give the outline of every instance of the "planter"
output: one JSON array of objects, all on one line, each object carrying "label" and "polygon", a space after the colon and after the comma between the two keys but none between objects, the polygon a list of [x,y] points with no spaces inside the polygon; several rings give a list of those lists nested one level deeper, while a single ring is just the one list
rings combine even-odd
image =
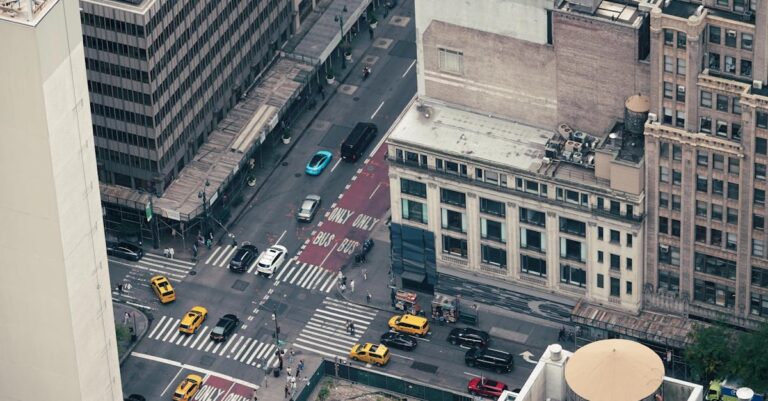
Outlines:
[{"label": "planter", "polygon": [[291,138],[290,136],[285,136],[285,134],[282,138],[282,143],[288,145],[286,144],[290,144]]},{"label": "planter", "polygon": [[333,85],[335,82],[335,76],[333,75],[326,75],[326,80],[328,85]]},{"label": "planter", "polygon": [[352,56],[351,52],[347,51],[345,51],[344,54],[344,58],[348,61],[352,61]]},{"label": "planter", "polygon": [[376,29],[378,25],[378,21],[371,21],[369,24],[370,28],[372,29]]}]

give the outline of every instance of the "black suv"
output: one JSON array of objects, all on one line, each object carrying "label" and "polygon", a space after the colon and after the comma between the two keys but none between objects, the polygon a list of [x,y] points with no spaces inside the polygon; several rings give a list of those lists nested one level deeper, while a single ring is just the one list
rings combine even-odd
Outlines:
[{"label": "black suv", "polygon": [[486,332],[470,328],[454,328],[450,333],[447,340],[454,345],[483,348],[487,347],[490,341],[490,335]]},{"label": "black suv", "polygon": [[514,366],[514,362],[512,354],[499,350],[484,348],[471,348],[465,355],[465,361],[466,365],[494,371],[501,373],[506,373],[511,372]]},{"label": "black suv", "polygon": [[135,261],[139,261],[143,257],[144,253],[142,248],[136,245],[130,243],[124,242],[107,242],[107,254],[111,256],[116,256],[121,258],[130,260]]},{"label": "black suv", "polygon": [[235,330],[239,323],[239,319],[235,315],[231,314],[226,314],[220,319],[210,334],[210,339],[216,342],[226,341]]},{"label": "black suv", "polygon": [[234,256],[231,260],[229,266],[230,270],[237,272],[245,272],[248,268],[253,262],[258,255],[258,250],[255,246],[248,244],[241,246],[237,251]]}]

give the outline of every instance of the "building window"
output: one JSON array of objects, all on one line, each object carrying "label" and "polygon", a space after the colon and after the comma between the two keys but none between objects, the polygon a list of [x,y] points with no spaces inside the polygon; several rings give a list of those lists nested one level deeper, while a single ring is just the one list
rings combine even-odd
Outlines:
[{"label": "building window", "polygon": [[561,258],[577,261],[584,263],[586,262],[586,246],[582,242],[561,237],[560,240],[560,254]]},{"label": "building window", "polygon": [[611,200],[610,203],[610,205],[609,212],[614,215],[620,215],[620,202],[615,201]]},{"label": "building window", "polygon": [[723,155],[715,153],[714,155],[713,153],[713,169],[719,171],[723,171],[724,169],[724,159],[725,159]]},{"label": "building window", "polygon": [[707,134],[711,133],[712,125],[712,121],[710,117],[708,116],[704,116],[700,117],[700,132],[707,133]]},{"label": "building window", "polygon": [[758,179],[766,179],[766,164],[756,163],[754,165],[754,170],[755,178]]},{"label": "building window", "polygon": [[720,27],[712,26],[710,24],[709,29],[709,35],[708,35],[710,44],[711,43],[720,44],[721,42],[721,29]]},{"label": "building window", "polygon": [[524,208],[520,208],[520,221],[524,223],[545,227],[546,220],[545,213],[538,211],[530,209]]},{"label": "building window", "polygon": [[747,0],[733,0],[733,8],[734,12],[741,14],[742,14],[746,11],[747,3],[748,5]]},{"label": "building window", "polygon": [[461,52],[449,50],[448,49],[438,48],[439,56],[439,66],[440,70],[446,72],[459,75],[463,74],[463,53]]},{"label": "building window", "polygon": [[717,71],[721,70],[720,69],[721,62],[720,61],[720,56],[718,53],[710,52],[709,55],[709,62],[708,60],[709,69]]},{"label": "building window", "polygon": [[759,137],[755,138],[755,153],[761,155],[766,155],[768,152],[768,141],[764,138]]},{"label": "building window", "polygon": [[765,200],[766,198],[765,194],[765,190],[759,189],[754,189],[754,193],[753,197],[754,199],[754,203],[758,205],[765,205]]},{"label": "building window", "polygon": [[465,214],[460,212],[454,211],[449,209],[441,208],[442,228],[458,232],[466,233],[466,227],[467,229]]},{"label": "building window", "polygon": [[681,210],[681,197],[682,196],[673,194],[672,197],[672,210],[679,211]]},{"label": "building window", "polygon": [[680,171],[678,170],[673,169],[672,172],[672,184],[676,186],[680,186],[681,185],[682,175]]},{"label": "building window", "polygon": [[583,269],[565,264],[561,264],[560,268],[561,272],[560,277],[560,281],[567,284],[574,285],[580,287],[585,287],[586,283],[586,271]]},{"label": "building window", "polygon": [[708,190],[708,180],[707,176],[703,175],[697,175],[696,182],[696,190],[700,192],[705,192],[705,194]]},{"label": "building window", "polygon": [[664,41],[665,45],[669,46],[673,46],[674,44],[674,31],[673,31],[669,29],[664,29]]},{"label": "building window", "polygon": [[463,193],[447,189],[441,188],[441,203],[449,204],[462,207],[466,207],[466,195]]},{"label": "building window", "polygon": [[751,315],[768,316],[768,296],[757,293],[752,293],[751,295],[750,310]]},{"label": "building window", "polygon": [[613,270],[620,270],[620,259],[621,259],[619,255],[611,254],[609,255],[610,261],[610,268]]},{"label": "building window", "polygon": [[737,200],[739,199],[739,184],[729,182],[727,188],[728,188],[727,193],[727,195],[728,199]]},{"label": "building window", "polygon": [[562,232],[580,236],[585,238],[586,230],[586,223],[573,220],[568,218],[560,217],[559,220],[559,226],[560,232]]},{"label": "building window", "polygon": [[683,32],[677,32],[677,48],[681,49],[685,49],[686,47],[686,34]]},{"label": "building window", "polygon": [[547,186],[546,184],[539,184],[538,182],[529,180],[525,180],[521,178],[516,178],[516,189],[544,197],[547,197],[548,193]]},{"label": "building window", "polygon": [[616,230],[610,230],[610,242],[616,244],[620,244],[620,232]]},{"label": "building window", "polygon": [[626,283],[625,281],[625,286],[626,294],[628,295],[632,295],[633,291],[633,286],[632,282],[628,281]]},{"label": "building window", "polygon": [[659,263],[662,263],[674,266],[680,266],[680,251],[678,247],[659,244]]},{"label": "building window", "polygon": [[619,297],[620,295],[620,280],[619,278],[611,277],[610,280],[610,296],[615,297]]},{"label": "building window", "polygon": [[729,157],[728,173],[732,174],[736,174],[738,175],[740,171],[740,160],[736,158]]},{"label": "building window", "polygon": [[723,210],[721,205],[716,204],[712,204],[711,210],[711,214],[710,218],[713,220],[718,221],[722,221]]},{"label": "building window", "polygon": [[726,219],[727,223],[732,224],[738,224],[738,210],[733,208],[728,207],[727,210],[727,217]]},{"label": "building window", "polygon": [[676,97],[676,101],[681,102],[685,102],[685,86],[679,85],[677,86]]},{"label": "building window", "polygon": [[686,60],[681,58],[678,58],[677,61],[677,74],[681,75],[685,75],[686,73]]},{"label": "building window", "polygon": [[671,99],[674,97],[674,93],[675,89],[674,88],[674,84],[670,82],[664,82],[663,85],[663,93],[665,98]]},{"label": "building window", "polygon": [[735,57],[725,55],[724,60],[724,72],[727,73],[732,74],[736,74],[736,61]]},{"label": "building window", "polygon": [[726,232],[726,249],[736,251],[737,249],[737,237],[735,233]]},{"label": "building window", "polygon": [[741,139],[741,125],[738,123],[732,122],[731,125],[731,138],[736,141],[740,141]]},{"label": "building window", "polygon": [[682,160],[682,149],[680,145],[673,145],[672,148],[672,153],[673,151],[672,157],[673,155],[673,160],[680,161]]},{"label": "building window", "polygon": [[717,101],[716,102],[716,109],[719,111],[727,112],[728,110],[728,96],[718,94],[716,97]]},{"label": "building window", "polygon": [[482,262],[488,264],[503,268],[507,268],[507,255],[506,250],[492,247],[485,245],[481,245]]},{"label": "building window", "polygon": [[676,113],[676,117],[675,124],[677,127],[681,127],[681,128],[685,126],[685,112],[681,110],[677,110]]},{"label": "building window", "polygon": [[740,61],[740,68],[739,72],[741,76],[747,77],[751,77],[752,75],[752,60],[742,59]]},{"label": "building window", "polygon": [[600,288],[604,288],[604,275],[602,274],[597,274],[597,287]]},{"label": "building window", "polygon": [[[602,197],[597,197],[597,209],[602,210],[604,210],[605,209],[604,204],[604,198]],[[663,143],[662,144],[663,146]]]},{"label": "building window", "polygon": [[681,225],[679,220],[675,219],[671,219],[671,235],[679,238],[681,234]]},{"label": "building window", "polygon": [[765,255],[764,248],[764,244],[762,240],[753,238],[752,241],[752,255],[758,257],[764,257]]},{"label": "building window", "polygon": [[401,193],[416,196],[423,198],[427,198],[427,187],[425,183],[418,182],[402,178],[401,178],[400,182],[401,186]]},{"label": "building window", "polygon": [[700,253],[696,252],[695,255],[695,262],[694,267],[696,271],[717,276],[723,278],[735,280],[736,276],[736,262]]},{"label": "building window", "polygon": [[697,165],[702,166],[708,166],[709,160],[709,153],[705,151],[699,150],[697,152]]},{"label": "building window", "polygon": [[521,235],[520,244],[521,248],[534,250],[541,252],[546,252],[546,240],[544,236],[541,232],[524,228],[520,228]]},{"label": "building window", "polygon": [[664,159],[668,159],[670,155],[669,154],[669,150],[670,146],[668,143],[664,142],[660,142],[659,144],[660,150],[660,158]]},{"label": "building window", "polygon": [[696,216],[703,217],[707,218],[708,210],[708,205],[705,201],[701,201],[697,200],[696,203]]},{"label": "building window", "polygon": [[556,199],[560,200],[564,200],[565,202],[577,205],[588,206],[588,196],[579,192],[571,190],[557,187],[556,192]]},{"label": "building window", "polygon": [[735,302],[735,292],[733,288],[720,284],[698,279],[694,279],[694,300],[714,305],[732,308]]},{"label": "building window", "polygon": [[756,127],[765,129],[768,128],[768,112],[766,112],[756,111]]},{"label": "building window", "polygon": [[703,107],[711,108],[712,106],[712,93],[707,91],[701,91],[700,98],[700,105]]},{"label": "building window", "polygon": [[710,245],[717,246],[722,246],[722,231],[720,230],[714,229],[710,229]]},{"label": "building window", "polygon": [[756,230],[763,231],[764,229],[765,223],[764,216],[755,214],[754,213],[752,218],[753,220],[752,228]]},{"label": "building window", "polygon": [[669,208],[669,193],[663,192],[659,192],[659,207],[662,208]]},{"label": "building window", "polygon": [[626,216],[629,217],[634,217],[633,205],[627,204],[626,207]]},{"label": "building window", "polygon": [[716,135],[720,137],[727,138],[728,134],[728,123],[725,121],[717,120],[716,125]]},{"label": "building window", "polygon": [[673,272],[663,271],[665,270],[658,270],[658,283],[657,285],[659,289],[676,293],[679,292],[679,275]]},{"label": "building window", "polygon": [[726,30],[725,41],[725,45],[729,47],[736,47],[737,41],[737,34],[735,30],[727,29]]},{"label": "building window", "polygon": [[670,177],[669,168],[660,165],[659,170],[659,178],[660,182],[665,183],[669,183],[670,179]]},{"label": "building window", "polygon": [[659,216],[659,218],[658,229],[659,233],[668,234],[669,232],[669,218],[664,216]]},{"label": "building window", "polygon": [[741,48],[747,50],[752,50],[753,48],[753,35],[748,33],[742,33],[741,36]]},{"label": "building window", "polygon": [[495,241],[503,243],[507,242],[506,241],[506,232],[505,223],[486,219],[481,217],[481,238]]},{"label": "building window", "polygon": [[751,285],[760,287],[764,288],[768,288],[768,269],[756,267],[753,266],[751,269]]},{"label": "building window", "polygon": [[406,220],[414,221],[426,224],[428,223],[427,217],[428,213],[427,214],[426,204],[403,198],[401,199],[402,207],[402,218]]},{"label": "building window", "polygon": [[505,212],[505,205],[504,203],[480,197],[480,211],[483,213],[490,214],[502,217],[505,217],[506,213]]},{"label": "building window", "polygon": [[604,238],[604,230],[602,226],[598,226],[597,229],[597,239],[602,241]]},{"label": "building window", "polygon": [[626,236],[626,245],[628,248],[632,248],[633,246],[633,236],[631,233],[627,233]]},{"label": "building window", "polygon": [[664,71],[667,72],[672,73],[676,70],[674,70],[675,64],[674,57],[664,55]]},{"label": "building window", "polygon": [[739,115],[743,112],[742,111],[740,103],[740,98],[738,97],[734,97],[732,103],[732,113]]},{"label": "building window", "polygon": [[600,263],[604,263],[604,252],[602,251],[597,251],[597,262]]},{"label": "building window", "polygon": [[673,110],[665,107],[663,109],[663,121],[661,121],[665,124],[672,124],[673,120]]},{"label": "building window", "polygon": [[524,273],[541,277],[547,277],[546,268],[546,262],[545,260],[526,255],[521,255],[521,271]]},{"label": "building window", "polygon": [[722,180],[716,179],[712,179],[712,193],[718,195],[723,195],[724,191],[724,183]]},{"label": "building window", "polygon": [[703,226],[697,225],[695,225],[695,241],[697,242],[706,243],[707,237],[707,228]]},{"label": "building window", "polygon": [[467,241],[463,239],[454,238],[449,236],[443,235],[443,253],[447,253],[449,254],[466,258],[467,256]]},{"label": "building window", "polygon": [[491,170],[486,170],[479,168],[475,168],[475,180],[482,181],[494,185],[505,187],[507,186],[507,178],[506,174],[502,174]]}]

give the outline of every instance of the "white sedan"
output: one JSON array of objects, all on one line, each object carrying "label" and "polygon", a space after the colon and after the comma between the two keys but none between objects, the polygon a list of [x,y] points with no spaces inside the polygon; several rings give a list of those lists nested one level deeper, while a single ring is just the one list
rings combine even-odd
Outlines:
[{"label": "white sedan", "polygon": [[280,267],[285,260],[287,250],[285,247],[278,245],[273,245],[264,251],[259,257],[257,261],[257,272],[265,275],[270,276]]}]

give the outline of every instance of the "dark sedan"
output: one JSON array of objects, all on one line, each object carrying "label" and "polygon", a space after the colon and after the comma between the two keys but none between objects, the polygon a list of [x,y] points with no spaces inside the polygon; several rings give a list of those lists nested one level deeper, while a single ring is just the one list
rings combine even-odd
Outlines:
[{"label": "dark sedan", "polygon": [[380,339],[380,343],[387,346],[391,348],[396,348],[404,350],[411,351],[415,349],[418,343],[416,339],[411,336],[400,333],[392,332],[387,332],[382,335]]},{"label": "dark sedan", "polygon": [[245,272],[250,266],[258,255],[258,251],[257,247],[249,244],[245,244],[240,247],[230,261],[229,267],[231,271],[238,272]]},{"label": "dark sedan", "polygon": [[107,242],[107,255],[113,256],[134,261],[139,261],[143,257],[144,253],[142,248],[136,245],[130,243],[124,242]]},{"label": "dark sedan", "polygon": [[476,347],[483,348],[487,347],[490,341],[490,337],[488,333],[483,331],[470,328],[455,328],[449,333],[448,340],[451,344],[471,347],[469,348]]},{"label": "dark sedan", "polygon": [[210,339],[216,342],[226,341],[231,335],[235,330],[240,321],[235,315],[231,314],[226,314],[220,319],[210,334]]}]

